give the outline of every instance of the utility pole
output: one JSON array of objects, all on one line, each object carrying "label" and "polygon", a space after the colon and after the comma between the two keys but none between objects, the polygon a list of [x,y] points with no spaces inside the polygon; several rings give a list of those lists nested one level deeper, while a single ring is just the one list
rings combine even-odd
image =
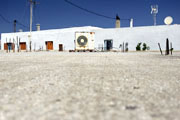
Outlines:
[{"label": "utility pole", "polygon": [[31,42],[32,36],[32,31],[33,17],[33,6],[39,3],[35,2],[37,1],[29,0],[30,4],[30,29],[29,42],[29,48],[31,52],[32,47],[31,49],[32,44],[32,40]]}]

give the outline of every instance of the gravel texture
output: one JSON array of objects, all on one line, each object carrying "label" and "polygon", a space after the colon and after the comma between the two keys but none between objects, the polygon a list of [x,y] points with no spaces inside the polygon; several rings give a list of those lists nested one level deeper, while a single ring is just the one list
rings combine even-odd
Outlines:
[{"label": "gravel texture", "polygon": [[10,53],[1,52],[0,53],[0,120],[180,120],[180,52],[176,52],[171,56],[161,56],[159,52],[131,52],[127,53],[115,52],[78,53],[58,52],[32,52]]}]

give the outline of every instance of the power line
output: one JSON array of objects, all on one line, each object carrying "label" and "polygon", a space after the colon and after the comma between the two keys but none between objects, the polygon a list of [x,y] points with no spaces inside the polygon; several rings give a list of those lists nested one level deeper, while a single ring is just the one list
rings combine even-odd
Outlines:
[{"label": "power line", "polygon": [[[3,20],[7,23],[9,24],[13,24],[14,22],[9,20],[6,18],[1,14],[0,15],[0,16],[2,19]],[[17,24],[18,24],[26,28],[30,28],[29,27],[21,23],[17,20],[16,19]]]},{"label": "power line", "polygon": [[29,3],[28,5],[28,0],[26,0],[26,3],[24,7],[23,12],[19,20],[20,21],[22,22],[23,20],[26,21],[27,24],[27,13],[28,7]]},{"label": "power line", "polygon": [[[87,12],[98,16],[110,19],[114,19],[113,20],[117,18],[110,17],[105,15],[100,14],[96,12],[91,11],[80,6],[74,3],[67,0],[64,0],[65,2],[75,7]],[[122,19],[122,18],[119,20],[130,21],[130,19]]]},{"label": "power line", "polygon": [[12,23],[10,21],[5,18],[1,13],[0,16],[2,19],[3,20],[8,23]]},{"label": "power line", "polygon": [[95,15],[106,18],[110,19],[114,19],[112,20],[117,19],[112,17],[111,17],[97,13],[84,8],[79,6],[78,5],[71,2],[67,0],[64,0],[65,2],[69,4],[82,10]]},{"label": "power line", "polygon": [[21,26],[29,29],[29,27],[23,24],[18,21],[17,20],[17,24],[21,25]]}]

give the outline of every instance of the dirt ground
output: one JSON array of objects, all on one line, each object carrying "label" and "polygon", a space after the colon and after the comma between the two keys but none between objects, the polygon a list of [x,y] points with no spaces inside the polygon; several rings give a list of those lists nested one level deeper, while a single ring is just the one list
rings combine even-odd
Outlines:
[{"label": "dirt ground", "polygon": [[127,53],[113,52],[79,53],[57,52],[35,52],[7,53],[0,51],[0,120],[180,120],[180,52],[173,53],[173,56],[161,56],[159,52],[131,52]]}]

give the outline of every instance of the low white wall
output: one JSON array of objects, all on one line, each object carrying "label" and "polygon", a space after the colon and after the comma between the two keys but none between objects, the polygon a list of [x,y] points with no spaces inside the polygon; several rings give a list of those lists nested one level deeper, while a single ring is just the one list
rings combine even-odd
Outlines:
[{"label": "low white wall", "polygon": [[[113,45],[114,49],[119,49],[120,44],[127,42],[128,42],[128,47],[130,51],[136,50],[136,47],[139,42],[145,43],[149,46],[151,50],[158,50],[158,43],[160,43],[163,50],[165,47],[166,39],[168,38],[170,42],[172,42],[174,50],[180,50],[180,25],[172,25],[166,26],[168,25],[164,25],[162,26],[153,26],[143,27],[123,28],[102,29],[94,27],[86,27],[68,28],[64,29],[48,30],[38,31],[32,32],[32,51],[34,48],[37,50],[43,47],[44,51],[46,49],[45,42],[46,41],[53,41],[53,46],[55,51],[59,49],[59,44],[63,44],[64,49],[67,50],[74,50],[75,31],[76,32],[83,32],[81,31],[87,32],[91,32],[91,31],[95,32],[95,46],[97,49],[99,45],[104,45],[104,40],[108,39],[112,39],[113,41]],[[9,42],[13,42],[13,38],[15,40],[15,44],[17,41],[17,37],[20,38],[21,42],[26,42],[28,50],[29,48],[29,37],[28,39],[29,32],[20,32],[16,33],[3,33],[1,39],[2,51],[4,48],[4,43]],[[16,48],[17,50],[17,45]]]},{"label": "low white wall", "polygon": [[150,50],[159,50],[158,43],[160,43],[163,50],[164,48],[165,50],[166,41],[167,37],[171,43],[172,41],[172,43],[174,50],[180,50],[180,25],[163,25],[161,26],[154,26],[142,27],[124,28],[109,29],[95,30],[95,47],[98,47],[98,44],[104,44],[104,40],[107,39],[113,39],[113,47],[116,48],[114,49],[119,48],[120,44],[127,42],[128,42],[129,50],[136,50],[136,47],[139,42],[146,43],[150,48]]},{"label": "low white wall", "polygon": [[[53,41],[53,48],[54,50],[58,50],[59,48],[59,44],[63,44],[63,49],[66,50],[74,50],[75,46],[74,45],[75,36],[75,32],[90,32],[94,30],[95,29],[100,29],[102,28],[88,26],[86,27],[82,27],[68,28],[62,29],[48,30],[36,31],[32,32],[32,40],[31,38],[32,44],[32,50],[36,49],[37,50],[41,48],[43,48],[43,50],[47,50],[46,49],[45,41]],[[2,50],[4,50],[4,43],[9,42],[13,42],[13,38],[15,41],[15,43],[17,43],[17,37],[21,39],[19,40],[22,42],[26,42],[27,47],[29,50],[29,37],[28,37],[30,33],[28,32],[18,32],[16,33],[3,33],[2,36]],[[17,45],[15,47],[15,49],[17,49]]]}]

